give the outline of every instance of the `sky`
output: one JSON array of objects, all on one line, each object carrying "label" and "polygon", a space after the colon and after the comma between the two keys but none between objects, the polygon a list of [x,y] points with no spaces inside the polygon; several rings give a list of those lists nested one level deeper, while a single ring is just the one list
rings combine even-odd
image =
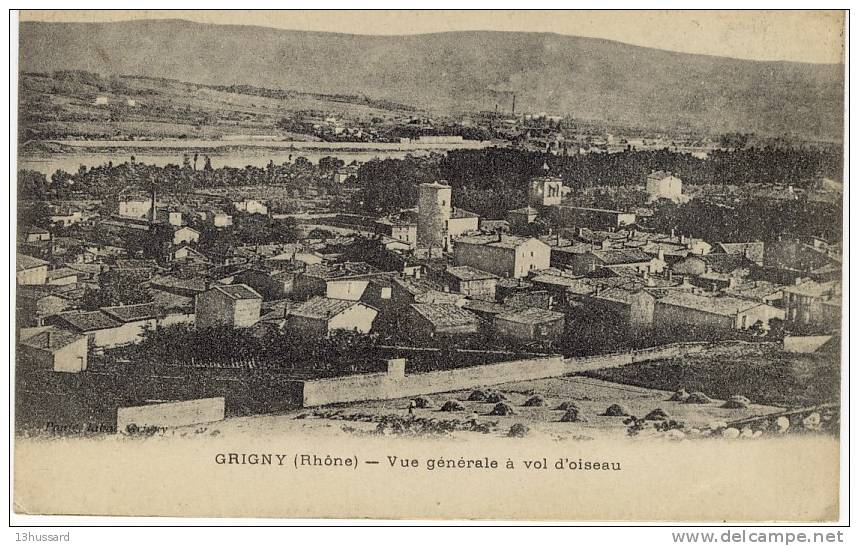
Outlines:
[{"label": "sky", "polygon": [[251,10],[217,11],[165,10],[37,11],[22,11],[21,21],[34,20],[72,22],[119,21],[135,19],[183,19],[208,23],[255,25],[285,29],[366,34],[403,35],[458,30],[482,30],[546,32],[614,40],[636,45],[680,52],[724,56],[754,60],[835,63],[843,62],[843,14],[837,11],[632,11],[517,11],[503,10],[481,11],[404,10],[376,11],[287,11]]}]

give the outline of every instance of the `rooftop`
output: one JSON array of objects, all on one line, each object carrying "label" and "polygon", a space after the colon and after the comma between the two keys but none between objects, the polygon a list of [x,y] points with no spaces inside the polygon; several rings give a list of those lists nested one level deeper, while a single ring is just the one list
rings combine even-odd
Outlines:
[{"label": "rooftop", "polygon": [[509,249],[515,249],[523,244],[532,240],[545,244],[535,238],[509,235],[476,235],[472,236],[464,236],[455,239],[454,244],[466,244],[490,246],[491,247]]},{"label": "rooftop", "polygon": [[461,326],[473,324],[478,322],[478,317],[472,313],[454,304],[423,304],[420,303],[409,306],[417,313],[438,328]]},{"label": "rooftop", "polygon": [[16,255],[16,271],[22,271],[48,265],[50,262],[24,254],[18,253]]},{"label": "rooftop", "polygon": [[121,306],[105,307],[101,308],[101,311],[122,322],[130,322],[155,318],[161,315],[158,306],[154,303],[143,303],[141,304],[125,305]]},{"label": "rooftop", "polygon": [[58,314],[59,318],[80,332],[86,332],[105,329],[118,327],[121,323],[99,310],[100,311],[72,311]]},{"label": "rooftop", "polygon": [[725,316],[734,316],[741,312],[763,304],[745,299],[729,296],[708,296],[696,294],[688,292],[671,292],[659,300],[660,303],[693,309],[703,312],[708,313]]},{"label": "rooftop", "polygon": [[498,277],[491,273],[486,272],[470,266],[465,265],[461,266],[450,266],[446,268],[446,273],[462,281],[470,281],[491,279],[495,279]]},{"label": "rooftop", "polygon": [[532,307],[524,307],[519,309],[497,315],[497,319],[512,322],[524,324],[536,324],[556,321],[564,318],[564,314],[550,310]]},{"label": "rooftop", "polygon": [[638,249],[611,249],[607,250],[594,250],[590,252],[606,265],[617,265],[650,262],[653,257]]},{"label": "rooftop", "polygon": [[807,280],[797,284],[784,287],[784,293],[790,293],[804,296],[813,297],[830,296],[841,291],[838,281],[831,281],[822,283],[812,280]]},{"label": "rooftop", "polygon": [[326,320],[337,315],[350,308],[356,305],[365,305],[355,301],[329,298],[321,296],[317,296],[296,307],[289,310],[289,314],[302,317],[316,319],[322,319]]},{"label": "rooftop", "polygon": [[212,289],[220,292],[235,300],[250,299],[262,299],[259,293],[258,293],[246,284],[232,284],[228,285],[213,285]]},{"label": "rooftop", "polygon": [[21,344],[29,347],[48,350],[50,351],[62,349],[70,344],[85,338],[81,335],[66,330],[56,329],[50,329],[21,340]]}]

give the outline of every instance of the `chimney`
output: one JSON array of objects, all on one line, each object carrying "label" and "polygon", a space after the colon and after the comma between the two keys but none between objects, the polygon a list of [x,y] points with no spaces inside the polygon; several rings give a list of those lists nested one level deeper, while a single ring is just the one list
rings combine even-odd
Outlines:
[{"label": "chimney", "polygon": [[47,332],[46,330],[46,339],[47,349],[51,349],[52,339],[52,333],[49,329]]},{"label": "chimney", "polygon": [[578,237],[580,237],[580,238],[584,236],[584,228],[580,227],[578,229]]},{"label": "chimney", "polygon": [[735,277],[731,276],[729,279],[729,288],[731,289],[735,288],[739,285],[739,281],[740,280]]},{"label": "chimney", "polygon": [[662,262],[664,263],[665,261],[664,250],[663,248],[659,248],[658,251],[657,259]]},{"label": "chimney", "polygon": [[675,230],[673,227],[671,230],[671,238],[673,239],[675,236]]},{"label": "chimney", "polygon": [[669,267],[668,272],[668,280],[669,282],[673,282],[673,272]]},{"label": "chimney", "polygon": [[156,189],[153,187],[151,194],[151,199],[150,222],[155,223],[157,219],[157,200]]},{"label": "chimney", "polygon": [[798,276],[796,278],[795,276],[794,283],[796,285],[800,285],[802,282],[802,278]]}]

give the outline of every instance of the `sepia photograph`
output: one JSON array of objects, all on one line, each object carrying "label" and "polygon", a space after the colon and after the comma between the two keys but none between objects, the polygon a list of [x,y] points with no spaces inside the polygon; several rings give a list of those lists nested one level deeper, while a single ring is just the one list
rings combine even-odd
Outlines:
[{"label": "sepia photograph", "polygon": [[11,300],[13,512],[21,515],[511,521],[832,523],[844,517],[847,352],[846,199],[846,11],[440,11],[145,11],[22,10],[13,24],[11,178],[15,281]]}]

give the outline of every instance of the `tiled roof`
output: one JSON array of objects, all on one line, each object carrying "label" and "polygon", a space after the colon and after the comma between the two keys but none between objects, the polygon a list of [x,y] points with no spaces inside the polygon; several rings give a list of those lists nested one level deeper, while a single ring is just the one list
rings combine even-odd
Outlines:
[{"label": "tiled roof", "polygon": [[74,276],[76,277],[81,275],[81,272],[71,268],[67,267],[62,267],[49,271],[47,275],[48,279],[57,279],[69,277]]},{"label": "tiled roof", "polygon": [[465,265],[463,266],[455,266],[447,267],[446,273],[460,280],[465,281],[492,279],[496,279],[498,277],[491,273],[486,272],[470,266]]},{"label": "tiled roof", "polygon": [[708,313],[726,316],[734,316],[740,312],[763,304],[744,299],[728,296],[708,296],[685,292],[672,292],[659,300],[660,303],[688,308]]},{"label": "tiled roof", "polygon": [[467,299],[463,305],[462,308],[473,312],[491,314],[499,314],[511,311],[511,307],[494,302],[472,299]]},{"label": "tiled roof", "polygon": [[523,308],[500,314],[496,318],[499,320],[524,324],[536,324],[555,321],[564,318],[564,314],[550,310],[532,307],[523,307]]},{"label": "tiled roof", "polygon": [[71,312],[62,313],[58,315],[62,320],[80,332],[86,332],[117,327],[121,323],[101,311],[69,311]]},{"label": "tiled roof", "polygon": [[455,219],[468,218],[479,218],[479,215],[475,213],[462,209],[454,207],[451,214],[451,218]]},{"label": "tiled roof", "polygon": [[258,293],[246,284],[233,284],[229,285],[213,285],[212,289],[216,290],[224,294],[233,299],[239,300],[244,299],[262,299],[259,293]]},{"label": "tiled roof", "polygon": [[638,249],[614,249],[610,250],[597,250],[591,251],[593,255],[606,265],[617,265],[635,263],[650,262],[651,256]]},{"label": "tiled roof", "polygon": [[25,254],[17,253],[16,256],[16,270],[20,271],[49,265],[47,261],[31,256]]},{"label": "tiled roof", "polygon": [[798,284],[787,286],[784,288],[784,292],[813,297],[822,297],[820,296],[835,294],[839,292],[839,283],[835,281],[820,283],[813,280],[807,280]]},{"label": "tiled roof", "polygon": [[122,322],[130,322],[149,319],[158,317],[160,313],[158,306],[153,303],[138,304],[118,306],[106,307],[101,308],[101,311]]},{"label": "tiled roof", "polygon": [[84,336],[66,330],[56,329],[50,329],[29,337],[21,341],[22,345],[39,349],[52,350],[58,350],[84,338]]},{"label": "tiled roof", "polygon": [[477,323],[479,320],[477,316],[470,312],[454,304],[411,304],[411,308],[435,327],[440,328],[467,325]]},{"label": "tiled roof", "polygon": [[476,245],[482,245],[499,248],[510,249],[514,249],[533,239],[538,241],[540,240],[528,237],[505,235],[477,235],[475,236],[465,236],[454,239],[454,244],[462,243]]},{"label": "tiled roof", "polygon": [[288,314],[302,317],[316,319],[322,319],[327,320],[360,303],[354,301],[329,298],[320,296],[317,296],[290,310]]}]

